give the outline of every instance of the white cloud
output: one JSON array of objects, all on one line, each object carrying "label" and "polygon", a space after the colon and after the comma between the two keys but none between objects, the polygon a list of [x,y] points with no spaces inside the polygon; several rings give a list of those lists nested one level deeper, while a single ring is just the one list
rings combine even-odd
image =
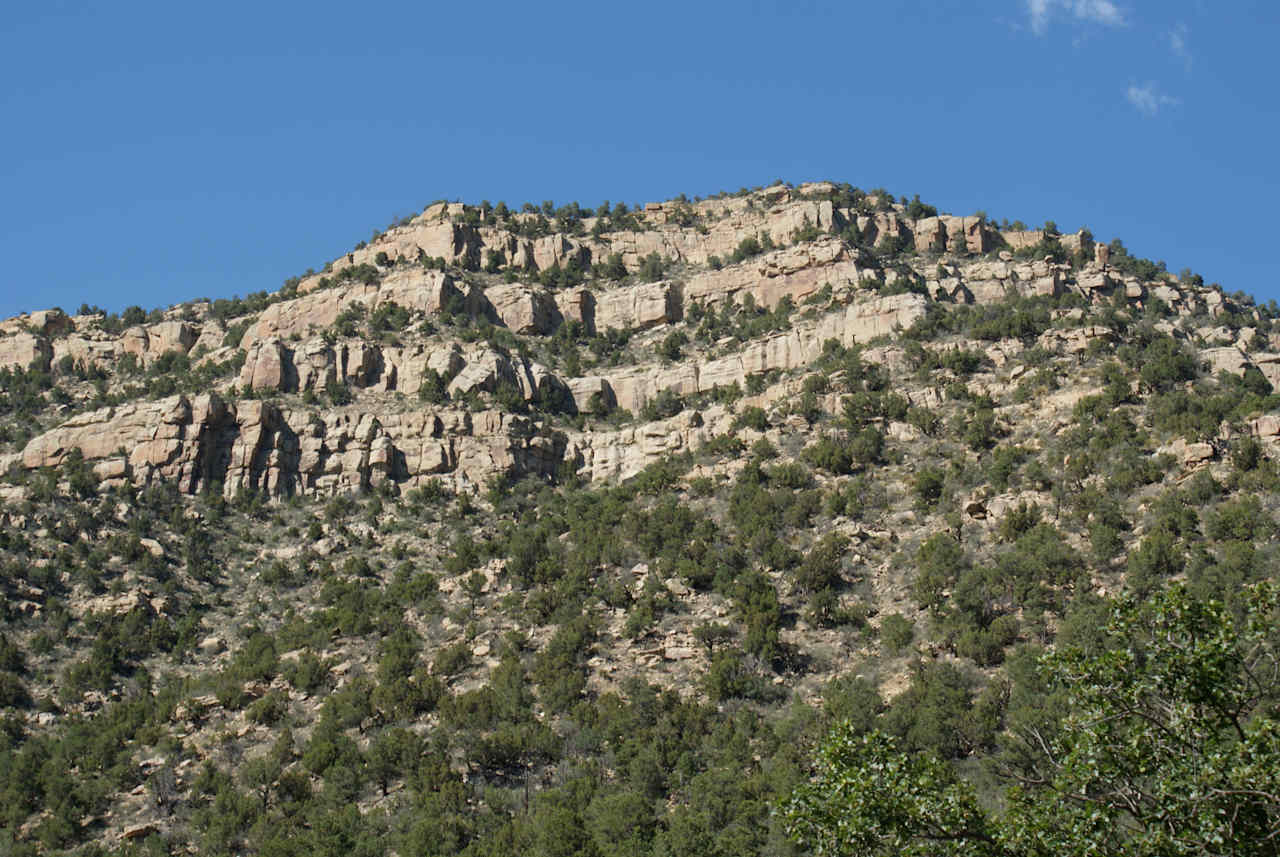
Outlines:
[{"label": "white cloud", "polygon": [[1187,43],[1187,38],[1189,31],[1185,23],[1179,23],[1168,35],[1168,41],[1170,49],[1175,56],[1182,60],[1189,70],[1192,60]]},{"label": "white cloud", "polygon": [[1077,18],[1094,22],[1109,26],[1122,26],[1126,23],[1124,17],[1118,6],[1110,0],[1076,0],[1072,4],[1072,10]]},{"label": "white cloud", "polygon": [[1027,0],[1028,10],[1031,20],[1031,27],[1036,34],[1041,35],[1047,32],[1049,15],[1051,10],[1052,0]]},{"label": "white cloud", "polygon": [[1115,27],[1124,26],[1126,22],[1123,12],[1113,0],[1025,0],[1032,30],[1039,35],[1044,35],[1048,29],[1050,20],[1058,10],[1067,13],[1079,20]]},{"label": "white cloud", "polygon": [[1152,82],[1142,86],[1130,85],[1127,90],[1126,98],[1139,112],[1148,117],[1155,117],[1163,107],[1175,106],[1180,103],[1179,99],[1161,93]]}]

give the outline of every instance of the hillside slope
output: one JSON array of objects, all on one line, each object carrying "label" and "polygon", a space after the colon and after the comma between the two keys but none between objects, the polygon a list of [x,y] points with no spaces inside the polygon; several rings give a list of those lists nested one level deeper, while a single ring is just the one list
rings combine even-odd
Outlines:
[{"label": "hillside slope", "polygon": [[897,734],[911,751],[936,753],[985,790],[1009,762],[1011,725],[1061,715],[1029,665],[1044,647],[1098,644],[1105,597],[1185,580],[1200,597],[1233,600],[1244,583],[1274,575],[1279,437],[1280,312],[1078,234],[1008,228],[841,185],[819,183],[602,211],[437,203],[274,293],[122,313],[43,311],[0,323],[0,582],[5,594],[0,656],[2,836],[14,854],[100,847],[108,852],[694,854],[792,853],[769,808],[807,776],[811,748],[837,719]]}]

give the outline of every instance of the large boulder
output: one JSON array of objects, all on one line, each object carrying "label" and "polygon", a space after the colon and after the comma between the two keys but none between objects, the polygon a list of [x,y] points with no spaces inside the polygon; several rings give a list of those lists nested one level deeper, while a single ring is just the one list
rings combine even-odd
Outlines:
[{"label": "large boulder", "polygon": [[947,227],[944,218],[934,216],[916,220],[913,228],[916,251],[921,252],[940,252],[946,249],[948,236]]},{"label": "large boulder", "polygon": [[565,268],[572,262],[584,267],[589,263],[590,255],[582,246],[560,234],[540,237],[532,242],[532,261],[535,268],[540,271],[556,267]]},{"label": "large boulder", "polygon": [[419,267],[397,268],[385,277],[374,296],[371,309],[381,304],[392,302],[411,310],[417,310],[430,315],[439,313],[452,299],[461,297],[461,293],[456,286],[451,276],[443,272],[423,270]]},{"label": "large boulder", "polygon": [[523,398],[527,401],[538,401],[552,407],[566,405],[573,399],[565,382],[543,365],[532,360],[518,360],[515,365],[517,379]]},{"label": "large boulder", "polygon": [[394,379],[392,373],[388,373],[381,349],[378,345],[358,339],[342,342],[337,348],[338,369],[344,381],[353,386],[364,388],[379,386],[384,390],[393,385]]},{"label": "large boulder", "polygon": [[248,350],[255,342],[272,337],[288,340],[312,336],[330,328],[342,313],[358,303],[370,312],[385,303],[394,303],[408,309],[431,314],[438,313],[452,298],[461,296],[449,275],[436,271],[426,271],[417,266],[392,270],[380,284],[346,283],[339,287],[315,290],[296,298],[275,303],[267,307],[244,333],[240,347]]},{"label": "large boulder", "polygon": [[478,389],[491,393],[498,390],[500,386],[509,385],[518,389],[520,385],[516,372],[509,358],[487,347],[477,347],[464,356],[465,364],[449,384],[447,388],[450,396],[463,395]]},{"label": "large boulder", "polygon": [[330,271],[337,274],[350,267],[365,264],[376,264],[380,254],[384,254],[392,261],[416,262],[421,256],[441,258],[450,263],[479,258],[480,240],[476,227],[439,218],[448,216],[446,211],[438,215],[425,212],[406,226],[394,227],[365,246],[339,257],[330,264]]},{"label": "large boulder", "polygon": [[564,321],[576,322],[582,325],[584,332],[594,334],[596,330],[595,319],[596,298],[593,292],[585,288],[577,288],[555,293],[555,303],[557,312]]},{"label": "large boulder", "polygon": [[273,337],[253,344],[247,353],[239,378],[240,387],[245,390],[286,392],[298,389],[298,375],[293,365],[293,354],[279,339]]},{"label": "large boulder", "polygon": [[663,281],[613,289],[598,296],[595,309],[595,327],[602,331],[611,328],[620,330],[633,329],[644,329],[676,321],[682,318],[682,302],[679,288],[672,282]]},{"label": "large boulder", "polygon": [[826,284],[836,286],[859,280],[859,270],[845,245],[838,239],[825,236],[819,240],[769,253],[719,271],[710,271],[691,276],[684,288],[684,300],[711,306],[730,300],[741,303],[749,294],[758,306],[772,308],[786,296],[798,303],[817,292]]},{"label": "large boulder", "polygon": [[987,225],[984,219],[976,216],[945,217],[948,244],[962,246],[968,253],[983,254],[993,249],[996,244],[995,234]]},{"label": "large boulder", "polygon": [[1252,365],[1248,357],[1238,348],[1234,346],[1227,346],[1203,349],[1200,352],[1200,356],[1209,366],[1211,373],[1216,374],[1223,371],[1234,374],[1243,376],[1247,368]]},{"label": "large boulder", "polygon": [[484,293],[496,318],[500,323],[514,332],[523,334],[548,333],[554,328],[556,304],[544,290],[518,284],[507,284],[489,287]]},{"label": "large boulder", "polygon": [[52,346],[54,366],[69,357],[74,364],[88,368],[106,369],[113,366],[120,352],[119,341],[100,335],[75,333],[53,340]]},{"label": "large boulder", "polygon": [[157,356],[169,351],[179,351],[183,353],[189,352],[196,342],[198,337],[197,331],[187,322],[169,320],[146,326],[146,330],[148,338],[148,352]]},{"label": "large boulder", "polygon": [[1269,383],[1276,389],[1280,389],[1280,353],[1266,352],[1260,352],[1251,355],[1252,360]]},{"label": "large boulder", "polygon": [[299,487],[298,477],[299,444],[296,434],[288,425],[282,413],[275,405],[260,401],[239,402],[235,410],[236,435],[231,445],[230,458],[223,481],[226,492],[233,495],[243,490],[251,490],[273,496],[293,495]]},{"label": "large boulder", "polygon": [[1001,238],[1006,245],[1013,250],[1021,250],[1036,246],[1044,241],[1045,235],[1044,230],[1007,230],[1000,233]]},{"label": "large boulder", "polygon": [[178,321],[164,321],[149,325],[138,325],[125,329],[119,338],[120,350],[124,353],[133,355],[143,365],[154,363],[161,355],[173,351],[185,353],[191,350],[197,340],[197,332],[189,323]]},{"label": "large boulder", "polygon": [[574,401],[576,409],[581,413],[589,413],[597,411],[607,411],[618,405],[609,381],[605,378],[600,376],[589,376],[569,379],[566,383]]},{"label": "large boulder", "polygon": [[293,364],[296,375],[296,388],[300,391],[324,389],[332,382],[336,380],[336,370],[337,362],[335,350],[324,338],[313,338],[297,346],[292,353]]},{"label": "large boulder", "polygon": [[215,483],[224,484],[226,460],[232,440],[236,435],[234,410],[214,394],[191,398],[178,396],[153,402],[137,402],[78,415],[59,426],[31,440],[22,453],[23,466],[31,468],[60,465],[72,449],[79,449],[87,462],[94,464],[105,459],[127,458],[126,472],[140,485],[155,479],[173,480],[183,492],[193,493]]},{"label": "large boulder", "polygon": [[75,330],[76,326],[72,320],[61,310],[57,308],[32,312],[27,318],[27,325],[29,329],[38,334],[50,337],[57,337]]},{"label": "large boulder", "polygon": [[0,368],[20,369],[24,370],[31,369],[48,372],[51,366],[53,351],[48,338],[23,331],[0,339]]}]

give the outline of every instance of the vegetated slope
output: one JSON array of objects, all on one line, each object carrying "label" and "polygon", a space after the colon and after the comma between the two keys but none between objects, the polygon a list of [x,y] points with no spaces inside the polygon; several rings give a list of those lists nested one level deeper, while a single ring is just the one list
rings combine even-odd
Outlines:
[{"label": "vegetated slope", "polygon": [[908,750],[938,753],[986,790],[996,784],[1010,726],[1061,716],[1030,664],[1044,647],[1099,644],[1106,596],[1185,580],[1198,596],[1227,599],[1274,569],[1279,312],[1077,234],[997,227],[982,216],[945,218],[922,203],[820,182],[628,209],[434,205],[276,293],[122,314],[39,312],[0,324],[4,624],[0,653],[2,827],[15,854],[79,848],[213,853],[791,853],[769,807],[807,777],[811,749],[838,719],[897,735]]}]

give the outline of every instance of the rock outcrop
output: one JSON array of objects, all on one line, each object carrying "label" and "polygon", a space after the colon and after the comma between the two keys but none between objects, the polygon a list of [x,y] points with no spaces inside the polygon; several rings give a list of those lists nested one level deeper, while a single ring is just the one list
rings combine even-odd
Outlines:
[{"label": "rock outcrop", "polygon": [[243,389],[256,391],[271,390],[284,392],[298,390],[297,373],[293,365],[293,354],[275,337],[253,343],[240,373],[240,384]]},{"label": "rock outcrop", "polygon": [[602,374],[621,408],[637,411],[666,389],[684,395],[709,391],[718,386],[743,385],[749,376],[775,370],[793,369],[807,365],[818,359],[827,340],[835,340],[846,346],[863,343],[908,327],[925,314],[927,302],[922,295],[903,294],[859,300],[836,312],[795,324],[791,330],[777,333],[749,343],[740,352],[700,364],[688,363],[671,366],[640,366]]},{"label": "rock outcrop", "polygon": [[30,468],[60,465],[72,449],[79,449],[101,478],[146,484],[156,480],[171,481],[188,494],[220,486],[228,497],[248,489],[277,497],[301,492],[324,495],[368,489],[388,480],[411,484],[454,470],[477,485],[496,473],[554,473],[564,456],[564,438],[538,432],[529,420],[496,411],[475,415],[462,411],[421,411],[381,415],[346,408],[320,417],[306,411],[289,411],[264,401],[225,402],[214,394],[190,399],[184,396],[84,414],[31,441],[22,453],[22,464]]},{"label": "rock outcrop", "polygon": [[[295,294],[239,319],[219,318],[204,301],[119,332],[100,318],[46,311],[0,322],[0,366],[69,374],[72,368],[110,376],[124,364],[154,378],[164,354],[190,354],[195,365],[240,365],[201,393],[72,414],[0,461],[32,468],[58,465],[76,448],[106,484],[171,480],[184,492],[254,490],[274,496],[363,490],[388,481],[410,486],[435,477],[474,487],[498,476],[574,471],[592,480],[630,475],[663,455],[697,446],[732,421],[720,410],[606,430],[585,416],[554,431],[548,414],[602,416],[619,407],[641,417],[663,391],[695,396],[815,363],[830,339],[847,347],[894,335],[923,317],[931,302],[990,303],[1010,297],[1077,295],[1079,301],[1161,302],[1179,315],[1219,315],[1237,309],[1221,291],[1161,277],[1144,282],[1113,269],[1106,251],[1074,266],[1014,255],[1045,240],[1043,231],[997,233],[980,217],[908,217],[908,207],[874,200],[856,210],[837,206],[834,186],[816,184],[794,189],[778,185],[746,196],[652,204],[630,215],[627,228],[605,231],[606,222],[589,216],[572,235],[515,230],[455,204],[438,204],[301,282]],[[688,359],[670,363],[653,351],[691,306],[718,311],[729,304],[774,309],[788,300],[795,309],[785,328],[740,344],[732,339],[687,345]],[[1206,333],[1200,356],[1210,370],[1243,375],[1255,368],[1280,388],[1280,344],[1235,321]],[[520,337],[546,336],[567,321],[576,337],[626,330],[634,333],[624,354],[609,354],[577,378],[580,357],[560,362],[561,339],[549,350],[486,335],[482,317]],[[540,284],[536,272],[589,266],[616,254],[632,272],[653,252],[676,267],[661,282],[605,281],[556,290]],[[1060,310],[1037,343],[1052,353],[1084,356],[1096,342],[1115,339],[1077,308]],[[408,310],[408,322],[365,339],[370,315],[391,303]],[[1022,348],[1012,339],[984,346],[992,365],[1003,370]],[[902,364],[902,349],[877,345],[874,359]],[[772,249],[742,258],[733,254],[747,238]],[[794,377],[770,388],[770,397],[799,394]],[[1058,236],[1067,251],[1086,249],[1086,235]],[[506,266],[506,281],[473,271],[491,264]],[[1271,443],[1280,432],[1263,420],[1253,430]],[[868,245],[905,253],[888,265]],[[895,437],[908,437],[915,428],[899,422],[886,428]],[[530,225],[542,216],[523,212],[514,221]],[[440,272],[439,259],[464,271]]]},{"label": "rock outcrop", "polygon": [[559,312],[556,303],[546,291],[519,284],[492,286],[484,291],[484,297],[488,302],[490,311],[497,321],[514,332],[524,334],[545,334],[551,332],[558,320]]},{"label": "rock outcrop", "polygon": [[21,331],[9,336],[0,338],[0,368],[45,371],[49,370],[52,362],[53,350],[47,338],[25,331]]},{"label": "rock outcrop", "polygon": [[296,298],[275,303],[265,309],[244,333],[240,346],[247,350],[260,340],[273,337],[285,340],[312,336],[331,327],[343,312],[358,304],[370,312],[385,303],[394,303],[407,309],[434,315],[453,298],[463,299],[451,277],[445,273],[409,268],[392,270],[380,284],[347,283],[337,287],[314,290]]},{"label": "rock outcrop", "polygon": [[594,326],[596,330],[603,331],[611,328],[619,330],[644,329],[682,319],[682,301],[679,288],[673,283],[664,281],[614,289],[597,296],[594,315]]},{"label": "rock outcrop", "polygon": [[860,276],[854,253],[840,240],[828,237],[817,241],[766,254],[731,268],[698,274],[690,278],[684,289],[685,302],[700,302],[710,307],[730,300],[739,303],[749,294],[758,306],[773,308],[786,296],[797,304],[818,292],[825,284],[834,286],[858,281]]}]

